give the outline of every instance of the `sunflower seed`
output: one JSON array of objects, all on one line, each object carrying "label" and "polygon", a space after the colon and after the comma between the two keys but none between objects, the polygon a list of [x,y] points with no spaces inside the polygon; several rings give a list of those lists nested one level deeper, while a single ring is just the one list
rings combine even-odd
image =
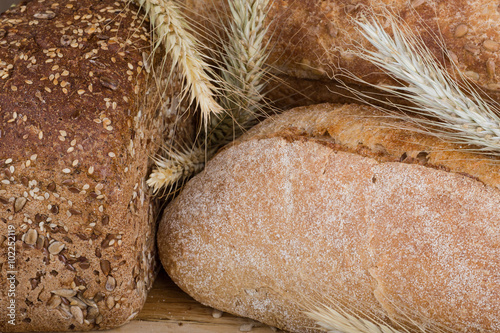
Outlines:
[{"label": "sunflower seed", "polygon": [[115,300],[114,300],[113,296],[108,296],[108,298],[106,300],[106,307],[107,305],[108,309],[112,309],[113,308],[115,304]]},{"label": "sunflower seed", "polygon": [[101,269],[105,276],[108,276],[111,271],[111,266],[109,261],[107,260],[102,260],[101,259],[100,264]]},{"label": "sunflower seed", "polygon": [[49,245],[48,249],[49,253],[54,255],[58,254],[64,249],[65,245],[66,244],[56,241]]},{"label": "sunflower seed", "polygon": [[57,295],[53,294],[49,300],[48,299],[47,306],[52,309],[58,307],[61,303],[61,297],[60,297]]},{"label": "sunflower seed", "polygon": [[82,309],[77,306],[71,306],[70,309],[71,313],[76,320],[81,324],[83,324],[83,314]]},{"label": "sunflower seed", "polygon": [[15,199],[14,205],[14,209],[15,213],[16,213],[22,210],[26,204],[27,200],[27,199],[23,197],[19,197]]},{"label": "sunflower seed", "polygon": [[25,236],[24,242],[29,245],[35,245],[36,241],[37,241],[38,235],[37,231],[34,229],[29,229]]},{"label": "sunflower seed", "polygon": [[114,91],[118,89],[118,82],[110,78],[105,76],[101,76],[100,79],[100,81],[101,85]]},{"label": "sunflower seed", "polygon": [[108,276],[105,286],[106,290],[111,291],[113,291],[115,289],[116,285],[116,281],[114,277],[112,276]]},{"label": "sunflower seed", "polygon": [[54,18],[57,15],[53,12],[49,11],[42,13],[35,13],[33,16],[38,19],[45,19],[49,20]]},{"label": "sunflower seed", "polygon": [[76,295],[76,291],[71,289],[59,289],[51,292],[53,294],[63,297],[72,297]]}]

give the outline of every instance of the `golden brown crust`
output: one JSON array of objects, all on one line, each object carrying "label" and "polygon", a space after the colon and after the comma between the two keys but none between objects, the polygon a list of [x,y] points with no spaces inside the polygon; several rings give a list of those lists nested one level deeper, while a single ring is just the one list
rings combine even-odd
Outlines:
[{"label": "golden brown crust", "polygon": [[[157,150],[162,134],[162,115],[154,108],[149,109],[143,102],[147,78],[143,62],[150,52],[150,36],[137,7],[127,1],[102,0],[98,1],[47,0],[25,2],[0,16],[0,116],[0,243],[4,252],[10,239],[6,239],[8,226],[13,226],[15,230],[17,285],[15,297],[7,296],[6,270],[10,270],[5,255],[1,256],[0,304],[2,316],[0,331],[55,331],[101,329],[115,327],[133,318],[141,308],[156,271],[154,238],[156,205],[149,195],[145,180],[150,164],[149,157]],[[16,325],[7,324],[4,313],[11,298],[16,300]]]},{"label": "golden brown crust", "polygon": [[336,104],[321,104],[307,107],[300,107],[286,112],[286,116],[278,116],[263,123],[250,131],[237,142],[244,141],[250,138],[263,138],[271,136],[284,136],[283,132],[288,132],[294,137],[300,136],[325,139],[338,145],[335,149],[354,153],[373,158],[380,162],[395,161],[411,164],[418,164],[437,169],[458,173],[478,180],[489,186],[500,188],[500,181],[497,176],[500,165],[500,159],[492,156],[468,153],[466,147],[448,143],[437,139],[432,136],[418,132],[415,126],[402,120],[396,120],[375,108],[353,104],[340,105]]},{"label": "golden brown crust", "polygon": [[[449,61],[443,57],[444,51],[437,41],[440,37],[446,49],[456,60],[459,70],[485,90],[493,98],[500,100],[500,83],[498,75],[500,64],[500,36],[499,32],[500,12],[497,0],[455,0],[451,1],[429,0],[328,0],[324,1],[308,0],[270,0],[271,8],[268,16],[269,28],[268,38],[271,52],[268,61],[275,74],[286,75],[296,79],[328,80],[344,71],[375,85],[391,82],[388,76],[366,61],[362,61],[352,54],[355,44],[367,50],[374,50],[357,30],[353,21],[365,8],[386,17],[384,10],[388,10],[407,23],[413,33],[420,35],[435,57],[452,71]],[[187,1],[188,8],[219,24],[221,14],[226,12],[221,1],[204,1],[205,5],[193,6],[191,1]],[[316,103],[325,102],[324,98],[319,98]],[[352,79],[341,77],[348,83]],[[335,102],[339,99],[331,99],[327,102]]]},{"label": "golden brown crust", "polygon": [[[224,149],[209,163],[203,172],[191,180],[180,195],[167,209],[160,224],[158,239],[161,262],[175,282],[202,303],[294,332],[311,332],[313,323],[301,311],[308,301],[316,301],[328,305],[336,301],[359,313],[373,313],[383,320],[411,321],[434,332],[442,328],[462,332],[475,331],[500,332],[500,285],[497,278],[500,273],[500,217],[496,208],[500,202],[497,176],[500,166],[494,158],[486,164],[480,156],[464,153],[429,136],[395,130],[375,109],[356,105],[325,105],[294,109],[257,126],[234,144]],[[405,160],[399,160],[403,152],[407,154]]]}]

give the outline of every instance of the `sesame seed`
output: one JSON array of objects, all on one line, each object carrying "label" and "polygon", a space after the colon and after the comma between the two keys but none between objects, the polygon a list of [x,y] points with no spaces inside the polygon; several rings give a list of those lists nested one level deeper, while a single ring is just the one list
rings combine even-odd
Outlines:
[{"label": "sesame seed", "polygon": [[133,70],[134,67],[133,66],[131,63],[128,63],[128,68],[131,70]]},{"label": "sesame seed", "polygon": [[37,158],[37,154],[32,154],[34,155],[31,155],[30,159],[33,161],[35,161]]},{"label": "sesame seed", "polygon": [[81,89],[76,92],[80,95],[81,95],[85,93],[85,90]]},{"label": "sesame seed", "polygon": [[61,76],[68,76],[69,75],[69,71],[65,70],[61,73]]},{"label": "sesame seed", "polygon": [[67,153],[70,153],[74,151],[74,147],[70,147],[69,149],[68,147]]},{"label": "sesame seed", "polygon": [[114,152],[110,152],[109,151],[108,156],[112,158],[116,157],[115,153]]},{"label": "sesame seed", "polygon": [[9,159],[5,160],[5,164],[8,164],[12,163],[12,159],[10,157]]},{"label": "sesame seed", "polygon": [[25,164],[27,168],[28,167],[29,167],[31,163],[31,160],[27,160]]},{"label": "sesame seed", "polygon": [[12,85],[11,88],[12,91],[17,91],[18,89],[16,86]]},{"label": "sesame seed", "polygon": [[72,164],[73,166],[77,166],[79,162],[79,160],[77,159],[73,161]]},{"label": "sesame seed", "polygon": [[92,165],[90,168],[89,166],[88,172],[89,174],[93,174],[94,172],[94,168]]},{"label": "sesame seed", "polygon": [[109,131],[112,131],[113,130],[113,126],[108,126],[105,128]]},{"label": "sesame seed", "polygon": [[41,140],[43,137],[43,133],[41,130],[38,134],[38,138]]},{"label": "sesame seed", "polygon": [[33,84],[33,81],[29,80],[25,80],[25,83],[30,85]]},{"label": "sesame seed", "polygon": [[66,168],[62,170],[62,172],[67,174],[72,172],[71,171],[69,168]]},{"label": "sesame seed", "polygon": [[103,205],[100,205],[99,207],[99,211],[102,212],[103,212],[104,208],[103,210]]},{"label": "sesame seed", "polygon": [[66,137],[67,136],[67,132],[63,130],[59,130],[59,134],[60,132],[61,136]]}]

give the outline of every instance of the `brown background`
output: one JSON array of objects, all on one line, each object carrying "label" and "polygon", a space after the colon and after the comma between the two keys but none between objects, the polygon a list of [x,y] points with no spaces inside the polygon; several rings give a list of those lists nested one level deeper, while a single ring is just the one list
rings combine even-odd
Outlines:
[{"label": "brown background", "polygon": [[0,0],[0,13],[5,11],[10,7],[12,3],[16,3],[20,1],[18,0]]}]

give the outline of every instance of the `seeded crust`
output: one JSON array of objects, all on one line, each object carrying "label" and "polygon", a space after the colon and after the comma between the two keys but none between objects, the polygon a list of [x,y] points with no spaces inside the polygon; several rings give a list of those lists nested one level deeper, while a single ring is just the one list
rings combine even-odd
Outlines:
[{"label": "seeded crust", "polygon": [[[461,72],[487,92],[490,96],[500,101],[500,83],[496,67],[500,67],[500,6],[497,0],[358,0],[270,0],[271,7],[268,17],[270,24],[268,36],[271,54],[268,61],[275,74],[281,75],[287,85],[299,91],[303,85],[297,79],[329,80],[344,69],[372,84],[393,83],[390,79],[367,61],[361,61],[350,53],[356,44],[368,50],[374,49],[356,30],[351,20],[367,8],[381,14],[383,8],[387,8],[407,23],[415,34],[421,35],[425,43],[440,62],[451,68],[448,60],[443,59],[443,51],[432,34],[440,33],[447,51],[451,53]],[[220,18],[228,9],[224,7],[225,1],[207,1],[185,0],[188,8],[201,16],[208,16],[207,21],[212,20],[218,24]],[[314,94],[300,99],[305,104],[308,99],[319,97]],[[338,96],[331,94],[329,102],[339,102]],[[324,101],[321,97],[316,103]],[[351,81],[343,76],[346,82]]]},{"label": "seeded crust", "polygon": [[[2,254],[0,258],[0,315],[0,331],[55,331],[105,329],[124,324],[139,313],[157,270],[155,243],[157,205],[151,198],[144,180],[152,161],[148,158],[156,152],[167,120],[159,110],[145,102],[144,96],[155,95],[145,73],[149,71],[150,34],[137,7],[126,1],[104,0],[44,0],[25,2],[0,15],[0,243]],[[15,226],[16,244],[16,326],[8,325],[7,306],[11,298],[7,296],[7,225]]]},{"label": "seeded crust", "polygon": [[411,319],[413,324],[432,331],[485,332],[500,332],[500,218],[497,207],[500,203],[498,175],[500,168],[498,159],[467,154],[428,136],[394,129],[390,121],[375,109],[357,105],[323,105],[295,109],[260,124],[232,145],[219,152],[207,165],[204,171],[190,181],[179,196],[165,211],[158,232],[159,258],[174,281],[198,301],[226,312],[249,317],[291,332],[315,332],[313,323],[301,312],[309,302],[342,305],[359,314],[370,314],[389,324],[391,319],[401,322]]}]

